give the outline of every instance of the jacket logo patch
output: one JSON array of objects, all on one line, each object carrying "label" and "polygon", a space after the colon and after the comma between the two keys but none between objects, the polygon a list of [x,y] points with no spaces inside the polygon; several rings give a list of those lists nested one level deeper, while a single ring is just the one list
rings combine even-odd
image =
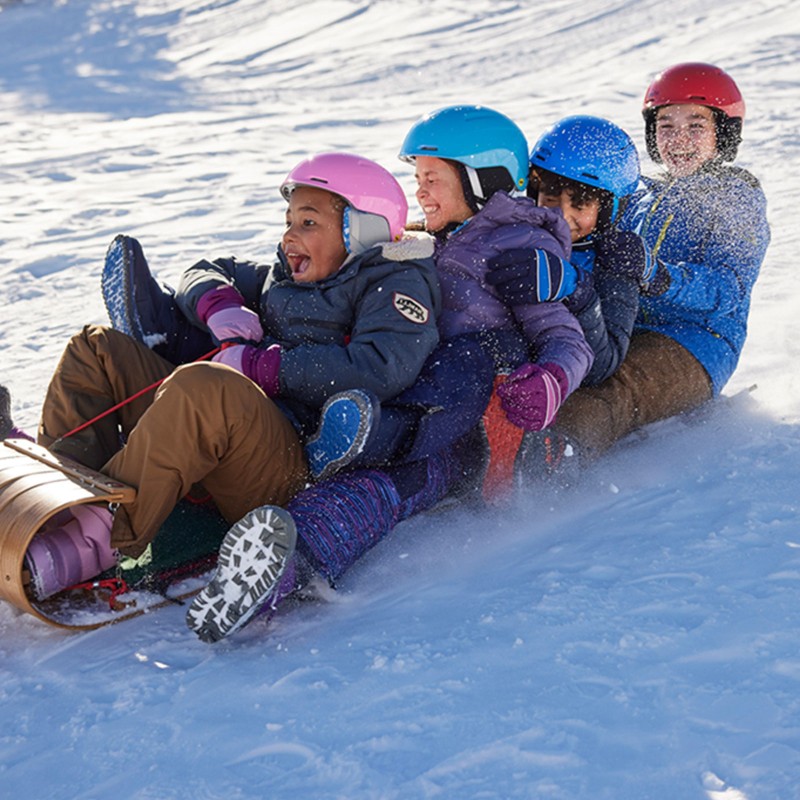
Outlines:
[{"label": "jacket logo patch", "polygon": [[397,292],[393,293],[393,303],[395,308],[407,319],[415,323],[423,324],[427,322],[431,313],[425,306],[410,296]]}]

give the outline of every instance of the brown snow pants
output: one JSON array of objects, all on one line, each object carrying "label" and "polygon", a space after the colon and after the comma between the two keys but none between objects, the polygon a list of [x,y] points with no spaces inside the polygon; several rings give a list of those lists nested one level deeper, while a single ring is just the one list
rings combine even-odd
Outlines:
[{"label": "brown snow pants", "polygon": [[[307,483],[307,468],[303,448],[291,423],[252,381],[224,365],[205,362],[176,367],[131,338],[107,327],[88,326],[70,340],[47,390],[39,432],[39,443],[137,488],[137,499],[116,511],[110,543],[124,554],[136,557],[145,549],[178,501],[198,482],[210,493],[224,517],[233,523],[254,507],[265,504],[283,505]],[[163,377],[164,384],[61,442],[57,438]]]},{"label": "brown snow pants", "polygon": [[580,389],[568,398],[560,410],[554,427],[568,436],[578,447],[582,461],[591,462],[608,450],[612,445],[640,427],[699,407],[712,398],[711,382],[704,368],[686,349],[670,338],[654,332],[644,331],[633,336],[627,356],[615,374],[598,386]]}]

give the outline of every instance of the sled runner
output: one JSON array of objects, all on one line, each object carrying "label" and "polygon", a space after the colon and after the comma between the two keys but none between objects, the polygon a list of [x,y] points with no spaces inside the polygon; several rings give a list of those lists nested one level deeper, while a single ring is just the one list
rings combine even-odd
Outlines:
[{"label": "sled runner", "polygon": [[0,598],[50,624],[66,628],[87,630],[129,619],[170,603],[179,602],[197,592],[205,584],[197,577],[213,568],[218,548],[228,526],[215,509],[183,502],[174,511],[143,556],[139,560],[122,559],[118,567],[85,584],[62,592],[44,601],[37,601],[27,589],[30,577],[24,567],[24,555],[36,532],[62,510],[86,503],[125,504],[136,498],[136,490],[67,458],[51,453],[42,447],[24,440],[7,440],[0,444]]}]

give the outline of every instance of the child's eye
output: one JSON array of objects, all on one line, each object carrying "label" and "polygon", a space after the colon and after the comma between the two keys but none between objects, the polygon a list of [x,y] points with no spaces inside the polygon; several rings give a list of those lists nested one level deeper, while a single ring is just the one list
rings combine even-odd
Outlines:
[{"label": "child's eye", "polygon": [[312,227],[316,225],[316,221],[312,219],[306,218],[308,219],[303,219],[301,224],[305,227]]}]

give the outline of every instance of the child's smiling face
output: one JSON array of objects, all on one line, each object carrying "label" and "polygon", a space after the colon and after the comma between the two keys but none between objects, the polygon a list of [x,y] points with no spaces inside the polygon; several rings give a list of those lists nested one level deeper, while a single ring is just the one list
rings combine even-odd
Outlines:
[{"label": "child's smiling face", "polygon": [[579,200],[573,192],[568,189],[564,189],[558,194],[551,194],[543,190],[539,191],[537,202],[539,206],[556,208],[560,209],[570,229],[572,242],[575,243],[587,237],[596,228],[600,206],[600,202],[597,198]]},{"label": "child's smiling face", "polygon": [[286,227],[282,240],[282,248],[295,281],[300,282],[320,281],[338,271],[347,257],[342,231],[342,218],[344,201],[326,190],[305,186],[297,186],[291,193],[286,214]]},{"label": "child's smiling face", "polygon": [[716,124],[713,112],[709,107],[693,104],[680,104],[658,108],[655,129],[657,149],[666,168],[673,177],[682,177],[692,174],[716,155]]},{"label": "child's smiling face", "polygon": [[453,164],[439,158],[427,156],[416,156],[415,161],[415,175],[418,187],[416,197],[425,217],[426,229],[430,232],[435,233],[451,223],[462,223],[474,214],[465,200],[458,168]]}]

